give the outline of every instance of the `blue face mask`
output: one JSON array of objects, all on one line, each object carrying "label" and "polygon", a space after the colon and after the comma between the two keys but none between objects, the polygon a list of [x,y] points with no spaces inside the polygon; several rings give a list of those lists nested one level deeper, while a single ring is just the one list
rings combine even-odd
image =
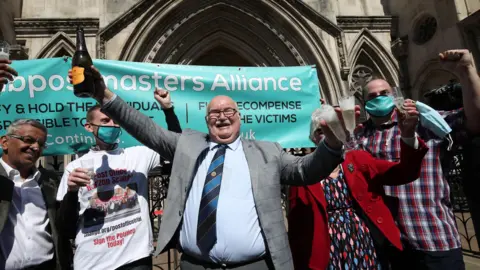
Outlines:
[{"label": "blue face mask", "polygon": [[448,134],[453,130],[451,128],[441,115],[434,109],[423,103],[416,101],[416,107],[420,115],[419,117],[420,123],[423,127],[433,132],[437,136],[442,139],[447,138],[449,142],[448,150],[450,150],[453,143],[452,137]]},{"label": "blue face mask", "polygon": [[371,116],[376,117],[382,117],[386,116],[392,112],[395,106],[393,98],[390,96],[381,95],[383,96],[378,96],[366,102],[365,107],[365,109]]},{"label": "blue face mask", "polygon": [[97,135],[98,138],[102,141],[107,144],[114,144],[117,140],[121,134],[121,129],[120,127],[112,126],[98,126]]}]

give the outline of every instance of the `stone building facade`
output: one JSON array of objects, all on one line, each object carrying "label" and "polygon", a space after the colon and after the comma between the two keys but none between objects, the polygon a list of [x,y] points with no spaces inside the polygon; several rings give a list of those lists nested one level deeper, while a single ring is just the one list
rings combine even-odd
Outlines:
[{"label": "stone building facade", "polygon": [[350,91],[355,93],[361,103],[360,84],[374,76],[385,78],[393,85],[400,85],[407,96],[422,100],[425,91],[438,87],[455,78],[452,74],[442,69],[437,60],[439,51],[455,48],[468,48],[474,53],[478,66],[480,59],[480,0],[254,0],[79,0],[0,0],[0,37],[14,44],[14,58],[29,59],[72,55],[75,48],[75,30],[77,25],[82,25],[85,29],[89,51],[93,57],[118,60],[180,64],[241,66],[281,66],[316,65],[321,89],[321,94],[329,103],[336,103],[338,98]]}]

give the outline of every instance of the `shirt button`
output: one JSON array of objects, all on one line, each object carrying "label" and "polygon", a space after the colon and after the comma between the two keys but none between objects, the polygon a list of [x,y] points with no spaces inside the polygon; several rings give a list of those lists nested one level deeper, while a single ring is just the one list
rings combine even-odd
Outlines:
[{"label": "shirt button", "polygon": [[366,211],[367,213],[371,213],[372,211],[372,206],[368,206]]},{"label": "shirt button", "polygon": [[182,211],[180,211],[178,212],[179,216],[182,216]]},{"label": "shirt button", "polygon": [[382,222],[383,224],[383,218],[382,217],[378,217],[377,219],[377,223],[381,224]]}]

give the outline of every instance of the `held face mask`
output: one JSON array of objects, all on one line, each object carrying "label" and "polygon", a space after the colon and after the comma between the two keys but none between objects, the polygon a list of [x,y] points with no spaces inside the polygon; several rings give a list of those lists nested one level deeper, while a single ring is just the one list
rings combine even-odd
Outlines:
[{"label": "held face mask", "polygon": [[365,109],[371,116],[376,117],[382,117],[386,116],[392,112],[395,106],[393,98],[390,96],[381,95],[383,96],[378,96],[366,102],[365,107]]},{"label": "held face mask", "polygon": [[416,107],[420,114],[419,119],[422,126],[431,131],[437,136],[442,139],[447,137],[449,143],[448,150],[450,150],[452,146],[453,142],[452,138],[449,134],[452,130],[451,128],[441,115],[434,109],[423,103],[416,101]]}]

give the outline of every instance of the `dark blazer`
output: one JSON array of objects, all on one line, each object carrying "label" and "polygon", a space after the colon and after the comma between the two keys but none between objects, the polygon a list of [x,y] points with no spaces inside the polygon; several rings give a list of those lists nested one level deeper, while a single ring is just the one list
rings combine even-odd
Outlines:
[{"label": "dark blazer", "polygon": [[[364,150],[348,152],[344,161],[341,165],[344,173],[345,180],[353,198],[370,222],[365,222],[376,227],[381,234],[392,244],[401,250],[400,232],[389,209],[384,201],[384,185],[403,185],[418,179],[423,158],[428,149],[423,141],[419,138],[419,146],[416,150],[401,141],[401,157],[400,162],[392,162],[376,159]],[[329,263],[330,237],[328,230],[328,219],[326,210],[327,204],[322,186],[318,183],[314,185],[290,188],[290,211],[288,216],[289,232],[289,241],[291,246],[294,264],[297,270],[311,269],[320,270],[326,269]]]},{"label": "dark blazer", "polygon": [[[39,167],[40,177],[38,181],[47,208],[47,212],[50,223],[49,224],[53,240],[56,263],[56,270],[71,269],[72,267],[73,252],[70,243],[66,238],[59,236],[59,234],[55,222],[59,205],[56,200],[56,195],[58,186],[60,179],[56,173],[40,168]],[[3,166],[0,164],[0,232],[2,231],[8,219],[8,213],[12,201],[14,188],[14,183],[9,179]]]}]

